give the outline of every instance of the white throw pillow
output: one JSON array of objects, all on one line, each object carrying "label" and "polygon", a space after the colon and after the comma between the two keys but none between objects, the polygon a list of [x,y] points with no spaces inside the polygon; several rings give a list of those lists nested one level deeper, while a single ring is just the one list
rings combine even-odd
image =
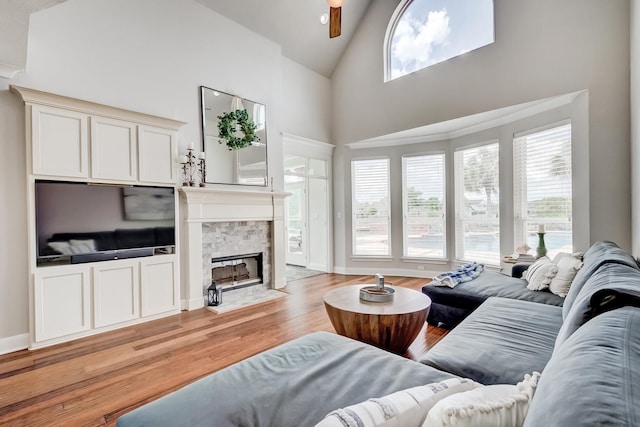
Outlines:
[{"label": "white throw pillow", "polygon": [[78,240],[70,239],[69,242],[72,255],[73,254],[87,253],[91,253],[96,251],[95,245],[95,241],[93,239],[85,240]]},{"label": "white throw pillow", "polygon": [[547,289],[550,285],[558,270],[556,266],[552,263],[549,258],[545,256],[538,259],[524,272],[523,277],[528,283],[527,288],[530,290],[537,291]]},{"label": "white throw pillow", "polygon": [[583,259],[583,252],[581,252],[569,253],[561,252],[556,255],[552,261],[552,263],[557,265],[560,260],[561,259],[565,257],[570,257],[581,260]]},{"label": "white throw pillow", "polygon": [[455,394],[484,386],[469,379],[452,378],[441,382],[411,388],[399,391],[380,398],[371,399],[361,403],[333,411],[326,416],[316,427],[344,427],[345,425],[363,427],[374,427],[378,426],[395,427],[419,426],[425,419],[429,411],[439,400]]},{"label": "white throw pillow", "polygon": [[59,241],[57,242],[49,242],[48,244],[51,248],[60,253],[64,255],[71,255],[72,253],[71,247],[69,242],[67,241]]},{"label": "white throw pillow", "polygon": [[516,385],[491,385],[460,393],[455,394],[439,401],[430,411],[422,427],[446,427],[450,426],[463,427],[469,426],[478,427],[515,427],[523,424],[540,376],[539,372],[535,372],[531,375],[525,375],[524,380]]},{"label": "white throw pillow", "polygon": [[553,279],[552,279],[549,287],[551,292],[562,297],[567,295],[572,282],[580,268],[582,268],[583,262],[578,258],[571,256],[564,256],[559,259],[557,263],[557,273]]}]

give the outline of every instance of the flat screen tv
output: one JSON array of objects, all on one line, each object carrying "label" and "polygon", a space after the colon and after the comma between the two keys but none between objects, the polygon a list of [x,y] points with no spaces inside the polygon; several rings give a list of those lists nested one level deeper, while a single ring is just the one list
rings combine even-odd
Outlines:
[{"label": "flat screen tv", "polygon": [[37,265],[45,265],[51,263],[82,263],[136,257],[175,252],[175,195],[173,187],[122,186],[38,180],[35,185]]}]

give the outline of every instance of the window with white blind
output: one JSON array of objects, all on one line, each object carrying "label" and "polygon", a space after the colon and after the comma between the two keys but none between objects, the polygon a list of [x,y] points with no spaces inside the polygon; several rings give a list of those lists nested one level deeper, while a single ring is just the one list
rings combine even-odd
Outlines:
[{"label": "window with white blind", "polygon": [[545,231],[544,239],[550,258],[559,252],[572,252],[572,203],[571,124],[564,124],[552,128],[527,134],[516,135],[514,141],[514,211],[515,221],[514,228],[515,246],[519,246],[526,242],[534,250],[538,245],[538,232],[541,225]]},{"label": "window with white blind", "polygon": [[352,160],[352,228],[353,256],[391,256],[390,227],[390,162],[388,158],[382,159]]},{"label": "window with white blind", "polygon": [[403,255],[407,257],[444,259],[446,254],[445,201],[445,154],[440,154],[409,156],[403,157],[403,210],[404,218]]},{"label": "window with white blind", "polygon": [[498,142],[470,148],[457,150],[454,157],[455,201],[455,249],[457,261],[475,261],[491,265],[500,265],[500,230],[499,207],[499,147]]}]

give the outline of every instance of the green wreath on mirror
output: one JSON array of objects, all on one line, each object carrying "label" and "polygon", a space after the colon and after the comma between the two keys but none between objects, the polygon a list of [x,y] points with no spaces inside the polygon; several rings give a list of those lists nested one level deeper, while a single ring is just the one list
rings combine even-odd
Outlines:
[{"label": "green wreath on mirror", "polygon": [[220,139],[219,143],[225,142],[229,150],[245,148],[252,145],[252,143],[260,141],[260,139],[256,134],[256,124],[250,119],[246,109],[239,109],[234,111],[228,112],[218,116],[218,135]]}]

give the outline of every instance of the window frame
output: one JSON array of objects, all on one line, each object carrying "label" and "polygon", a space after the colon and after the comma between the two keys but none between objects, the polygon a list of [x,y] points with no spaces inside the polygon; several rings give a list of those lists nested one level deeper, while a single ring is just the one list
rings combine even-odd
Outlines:
[{"label": "window frame", "polygon": [[[574,150],[573,125],[571,119],[566,119],[518,132],[513,134],[513,156],[512,160],[513,178],[513,231],[514,247],[520,246],[524,243],[529,243],[527,237],[527,223],[535,222],[537,224],[543,223],[548,229],[548,223],[560,221],[554,221],[549,218],[538,218],[529,216],[526,197],[516,195],[523,184],[519,183],[518,179],[526,180],[526,171],[518,170],[521,163],[517,160],[517,156],[521,155],[520,149],[517,145],[517,140],[523,138],[550,130],[567,126],[569,126],[569,133],[571,176],[570,182],[571,200],[571,216],[568,222],[571,226],[571,243],[572,247],[571,252],[575,247],[575,230],[574,211],[575,199],[574,188],[576,171],[574,167],[574,161],[575,155]],[[535,252],[535,247],[531,248],[530,253]]]},{"label": "window frame", "polygon": [[[391,187],[391,158],[388,156],[382,156],[378,157],[353,158],[350,163],[351,171],[351,242],[352,240],[351,255],[352,258],[372,259],[392,259],[393,255],[392,234],[392,218]],[[358,162],[373,161],[376,160],[385,160],[387,169],[387,238],[388,243],[387,248],[387,254],[363,254],[357,252],[357,221],[356,178],[354,164]]]},{"label": "window frame", "polygon": [[[383,42],[383,78],[384,83],[387,83],[430,67],[437,64],[436,63],[420,68],[401,76],[394,78],[392,77],[391,58],[392,53],[391,48],[392,41],[399,22],[405,12],[415,0],[402,0],[395,9],[388,23]],[[496,42],[496,35],[495,0],[492,0],[493,7],[493,42],[488,44],[476,47],[465,52],[448,58],[440,62],[444,62],[480,48],[488,46]]]},{"label": "window frame", "polygon": [[[439,151],[406,154],[402,156],[401,160],[402,186],[402,195],[403,241],[403,251],[402,260],[433,261],[448,261],[448,242],[449,234],[447,229],[448,225],[447,192],[447,153],[444,151]],[[443,233],[442,257],[409,255],[408,250],[408,192],[409,188],[407,184],[407,159],[421,157],[434,157],[437,156],[441,157],[442,163],[442,215],[441,217]]]},{"label": "window frame", "polygon": [[[460,264],[475,261],[481,262],[488,266],[499,267],[502,255],[501,235],[503,234],[503,222],[500,213],[500,204],[502,203],[500,195],[501,179],[500,174],[504,167],[501,163],[500,153],[501,148],[499,139],[492,139],[486,141],[462,145],[454,148],[453,153],[453,176],[454,198],[454,210],[453,214],[454,228],[454,256],[455,262]],[[460,217],[460,210],[464,211],[464,162],[461,167],[458,159],[461,153],[468,150],[472,150],[491,145],[497,146],[498,166],[498,203],[497,210],[498,216],[497,220],[498,234],[498,253],[495,262],[487,263],[486,261],[477,259],[466,259],[463,255],[465,234],[459,232],[460,228],[459,224],[469,219],[465,217]],[[486,218],[488,222],[492,218]]]}]

